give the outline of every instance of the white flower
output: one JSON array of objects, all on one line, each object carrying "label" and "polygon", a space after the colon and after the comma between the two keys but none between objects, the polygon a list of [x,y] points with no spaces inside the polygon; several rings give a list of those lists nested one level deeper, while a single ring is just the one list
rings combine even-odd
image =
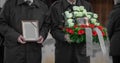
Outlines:
[{"label": "white flower", "polygon": [[97,14],[93,14],[93,18],[98,18],[98,15]]},{"label": "white flower", "polygon": [[79,6],[79,10],[82,11],[85,9],[84,6]]},{"label": "white flower", "polygon": [[87,12],[87,14],[92,15],[94,14],[91,12]]},{"label": "white flower", "polygon": [[78,12],[77,11],[73,12],[74,16],[77,17],[82,17],[84,15],[83,12]]},{"label": "white flower", "polygon": [[83,12],[83,14],[87,15],[87,10],[84,9]]},{"label": "white flower", "polygon": [[95,23],[96,26],[99,26],[101,24],[99,23]]},{"label": "white flower", "polygon": [[72,13],[69,13],[69,11],[65,11],[65,14],[66,18],[72,18],[73,17]]},{"label": "white flower", "polygon": [[85,15],[90,19],[92,16],[90,15]]},{"label": "white flower", "polygon": [[69,12],[69,11],[65,11],[65,15],[70,13]]},{"label": "white flower", "polygon": [[77,6],[73,6],[73,10],[75,11],[79,11],[79,7]]},{"label": "white flower", "polygon": [[75,15],[73,16],[77,17],[78,12],[76,11],[72,13]]},{"label": "white flower", "polygon": [[91,23],[95,24],[97,20],[97,19],[92,18],[91,20],[90,18]]},{"label": "white flower", "polygon": [[75,26],[74,25],[73,19],[68,19],[67,22],[69,27]]},{"label": "white flower", "polygon": [[73,23],[73,19],[69,19],[68,18],[67,23]]},{"label": "white flower", "polygon": [[75,16],[79,17],[82,17],[84,14],[82,12],[77,12],[79,13]]},{"label": "white flower", "polygon": [[71,12],[68,16],[68,18],[72,18],[73,16],[73,14]]},{"label": "white flower", "polygon": [[72,27],[74,26],[74,23],[71,23],[67,26]]},{"label": "white flower", "polygon": [[69,11],[65,11],[65,16],[69,15]]}]

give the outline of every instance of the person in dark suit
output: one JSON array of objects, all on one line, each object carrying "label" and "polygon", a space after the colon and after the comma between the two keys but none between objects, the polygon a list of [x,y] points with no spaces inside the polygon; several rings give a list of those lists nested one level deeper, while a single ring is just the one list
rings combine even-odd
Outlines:
[{"label": "person in dark suit", "polygon": [[108,27],[107,25],[108,34],[110,41],[110,55],[111,55],[113,59],[113,63],[120,63],[120,0],[116,0],[118,1],[115,3],[117,3],[114,7],[109,16]]},{"label": "person in dark suit", "polygon": [[[0,63],[3,63],[3,56],[4,54],[3,55],[4,51],[3,42],[4,42],[4,38],[0,33]],[[0,7],[0,13],[1,11],[2,7],[1,9]]]},{"label": "person in dark suit", "polygon": [[[3,63],[3,59],[4,53],[3,55],[4,51],[4,47],[3,45],[4,39],[4,38],[0,33],[0,63]],[[0,13],[1,11],[2,7],[1,9],[0,7]]]},{"label": "person in dark suit", "polygon": [[[51,29],[51,33],[53,37],[56,41],[55,48],[56,46],[55,51],[55,63],[90,63],[90,61],[89,57],[86,56],[86,48],[85,43],[77,44],[69,44],[69,41],[66,40],[67,36],[66,35],[63,31],[62,28],[63,28],[65,23],[64,18],[62,14],[63,13],[68,9],[71,9],[74,5],[81,6],[79,5],[86,6],[84,7],[88,10],[86,11],[92,11],[90,3],[89,3],[84,0],[59,0],[55,2],[54,2],[51,7],[51,15],[50,15],[52,23],[51,26],[52,24]],[[74,4],[71,4],[72,3]]]},{"label": "person in dark suit", "polygon": [[[4,63],[41,63],[41,51],[42,43],[45,39],[47,37],[48,25],[47,27],[44,23],[48,21],[46,20],[45,20],[47,15],[46,14],[48,10],[48,9],[47,5],[42,2],[43,1],[37,0],[29,0],[31,1],[25,0],[7,0],[7,2],[6,2],[0,15],[0,34],[2,34],[3,35],[5,40],[4,41]],[[23,36],[22,35],[22,23],[21,25],[22,20],[38,20],[39,26],[39,36],[40,36],[37,41],[34,41],[26,42]]]}]

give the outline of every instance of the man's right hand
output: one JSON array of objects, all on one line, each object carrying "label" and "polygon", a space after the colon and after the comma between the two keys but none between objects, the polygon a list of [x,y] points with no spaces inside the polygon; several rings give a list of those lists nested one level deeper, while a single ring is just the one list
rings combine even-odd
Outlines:
[{"label": "man's right hand", "polygon": [[21,34],[18,38],[18,42],[22,44],[25,44],[26,43],[24,38]]}]

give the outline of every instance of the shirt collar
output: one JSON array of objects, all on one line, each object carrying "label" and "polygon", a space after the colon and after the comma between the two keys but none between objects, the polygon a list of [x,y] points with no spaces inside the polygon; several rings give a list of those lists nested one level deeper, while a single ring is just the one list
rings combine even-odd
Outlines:
[{"label": "shirt collar", "polygon": [[73,1],[73,3],[68,0],[66,1],[69,2],[71,4],[76,4],[76,0],[75,1],[74,3]]},{"label": "shirt collar", "polygon": [[[64,8],[64,10],[70,6],[73,4],[71,4],[66,0],[62,0],[62,3],[64,4],[62,4]],[[82,5],[81,0],[76,0],[76,3],[72,5],[77,5],[78,6]]]},{"label": "shirt collar", "polygon": [[[33,3],[33,0],[28,0],[30,1]],[[27,0],[23,0],[26,1],[27,1]]]},{"label": "shirt collar", "polygon": [[[38,7],[40,7],[40,5],[39,0],[34,0],[32,4]],[[25,0],[17,0],[17,4],[20,5],[25,3]]]},{"label": "shirt collar", "polygon": [[66,0],[62,0],[63,5],[62,3],[63,6],[63,10],[69,9],[67,8],[70,7],[72,5],[77,5],[75,4],[71,4]]}]

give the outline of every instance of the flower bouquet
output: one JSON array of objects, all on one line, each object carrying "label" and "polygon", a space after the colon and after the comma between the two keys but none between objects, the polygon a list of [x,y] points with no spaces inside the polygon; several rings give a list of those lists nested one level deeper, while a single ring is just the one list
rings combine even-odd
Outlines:
[{"label": "flower bouquet", "polygon": [[64,15],[65,21],[65,28],[62,30],[67,34],[68,34],[70,39],[72,42],[70,43],[79,43],[86,42],[86,33],[85,29],[88,28],[90,28],[92,31],[92,38],[93,42],[95,42],[99,43],[98,35],[96,31],[95,32],[94,28],[98,28],[101,32],[104,40],[108,40],[107,39],[106,29],[99,23],[97,19],[98,17],[99,16],[95,13],[91,12],[87,12],[87,10],[83,7],[85,6],[73,6],[73,8],[66,11],[65,11],[63,15]]}]

